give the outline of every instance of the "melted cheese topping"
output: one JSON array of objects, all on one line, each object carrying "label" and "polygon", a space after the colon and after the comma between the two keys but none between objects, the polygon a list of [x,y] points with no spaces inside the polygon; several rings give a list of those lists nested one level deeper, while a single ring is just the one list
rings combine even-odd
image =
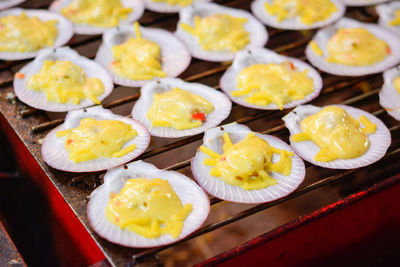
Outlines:
[{"label": "melted cheese topping", "polygon": [[173,238],[177,238],[180,234],[183,226],[183,222],[192,210],[192,205],[188,203],[183,206],[179,198],[171,186],[168,181],[157,178],[152,179],[142,178],[134,178],[126,181],[124,186],[118,194],[112,194],[106,208],[106,218],[112,223],[123,229],[129,230],[149,238],[156,238],[163,234],[170,234]]},{"label": "melted cheese topping", "polygon": [[153,2],[160,3],[165,3],[169,5],[178,5],[182,7],[192,4],[193,0],[152,0]]},{"label": "melted cheese topping", "polygon": [[128,18],[128,14],[132,12],[132,8],[124,8],[120,0],[72,0],[70,4],[66,7],[61,10],[62,14],[73,22],[77,24],[82,24],[95,26],[100,27],[114,27],[119,25],[120,21]]},{"label": "melted cheese topping", "polygon": [[136,149],[136,145],[133,144],[123,148],[126,143],[137,136],[137,131],[130,125],[118,120],[96,120],[92,118],[85,118],[80,121],[79,126],[68,130],[60,131],[56,133],[56,137],[66,137],[64,145],[69,154],[69,159],[77,163],[100,158],[121,157]]},{"label": "melted cheese topping", "polygon": [[400,76],[399,76],[395,78],[393,82],[393,85],[395,89],[396,89],[399,94],[400,94]]},{"label": "melted cheese topping", "polygon": [[194,17],[194,27],[184,23],[181,23],[181,28],[197,38],[197,40],[204,50],[209,51],[217,51],[226,50],[236,52],[243,49],[250,41],[250,34],[245,30],[244,25],[248,21],[246,18],[234,17],[228,14],[215,14],[201,18],[197,16]]},{"label": "melted cheese topping", "polygon": [[[246,190],[252,190],[264,188],[271,185],[274,185],[278,182],[267,173],[270,172],[277,172],[288,176],[291,172],[292,164],[291,157],[294,153],[276,148],[269,145],[267,141],[250,133],[242,140],[235,144],[233,144],[228,134],[224,133],[223,139],[224,143],[223,148],[224,153],[221,155],[204,146],[199,147],[202,152],[211,157],[204,160],[204,164],[215,167],[210,170],[210,175],[219,177],[229,184],[241,187]],[[280,158],[278,162],[273,163],[272,158],[274,153],[279,154]]]},{"label": "melted cheese topping", "polygon": [[136,34],[136,38],[130,38],[122,44],[118,45],[112,47],[112,51],[114,60],[111,64],[111,68],[113,72],[122,77],[134,80],[150,80],[156,77],[166,77],[167,75],[162,69],[160,61],[161,50],[158,44],[142,37],[139,28],[139,23],[134,24]]},{"label": "melted cheese topping", "polygon": [[53,46],[58,34],[57,26],[58,22],[57,20],[42,21],[37,17],[29,17],[23,12],[19,15],[11,15],[0,18],[0,51],[5,52],[33,52],[43,48]]},{"label": "melted cheese topping", "polygon": [[237,85],[239,90],[231,92],[232,96],[239,97],[246,96],[245,101],[252,104],[264,106],[274,103],[282,110],[283,109],[283,105],[293,101],[302,99],[314,90],[313,80],[307,76],[308,70],[300,71],[290,62],[284,62],[279,64],[272,63],[268,64],[255,64],[243,69],[237,77]]},{"label": "melted cheese topping", "polygon": [[384,60],[387,55],[390,54],[390,49],[387,43],[379,39],[373,34],[366,29],[362,28],[339,28],[337,31],[328,42],[327,47],[329,55],[326,59],[327,62],[353,66],[362,66],[371,65]]},{"label": "melted cheese topping", "polygon": [[[368,150],[370,143],[367,134],[371,134],[376,132],[376,125],[370,122],[365,116],[361,116],[358,121],[347,113],[343,108],[335,106],[327,106],[317,113],[306,118],[301,121],[300,125],[303,132],[296,134],[291,137],[292,141],[299,142],[308,140],[312,141],[322,149],[314,156],[314,160],[322,162],[327,162],[338,159],[350,159],[358,157],[362,155]],[[361,122],[365,126],[361,128]]]},{"label": "melted cheese topping", "polygon": [[152,126],[171,127],[178,130],[182,130],[191,128],[200,127],[206,119],[206,115],[210,113],[214,110],[214,106],[204,98],[200,96],[178,88],[173,88],[175,89],[159,94],[155,93],[153,97],[153,102],[148,112],[146,117],[152,122]]},{"label": "melted cheese topping", "polygon": [[45,93],[49,102],[64,103],[71,103],[77,105],[84,99],[88,98],[96,104],[101,104],[97,97],[104,93],[104,86],[101,80],[97,78],[87,78],[83,69],[69,61],[55,60],[57,61],[45,60],[42,67],[39,72],[29,78],[26,84],[29,89]]},{"label": "melted cheese topping", "polygon": [[400,9],[399,9],[395,11],[394,14],[394,19],[389,22],[388,25],[391,26],[399,26],[400,24]]},{"label": "melted cheese topping", "polygon": [[273,0],[272,3],[265,2],[265,8],[268,13],[272,15],[277,17],[278,23],[286,19],[290,19],[295,17],[299,17],[301,22],[307,25],[311,25],[317,22],[326,20],[334,13],[338,11],[337,7],[335,5],[332,1],[328,0]]}]

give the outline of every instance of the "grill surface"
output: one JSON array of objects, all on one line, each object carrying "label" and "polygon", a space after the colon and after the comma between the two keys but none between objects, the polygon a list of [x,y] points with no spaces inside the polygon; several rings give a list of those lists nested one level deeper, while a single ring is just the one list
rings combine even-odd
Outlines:
[{"label": "grill surface", "polygon": [[[232,228],[233,223],[277,205],[289,204],[295,201],[297,206],[306,205],[304,198],[314,199],[324,185],[323,190],[335,190],[339,193],[330,199],[325,199],[307,208],[315,209],[339,198],[362,189],[399,172],[399,167],[389,163],[400,156],[400,125],[394,120],[379,106],[377,95],[382,84],[381,74],[355,78],[340,77],[322,73],[324,88],[320,96],[311,103],[319,105],[341,103],[361,108],[370,112],[382,119],[391,130],[393,141],[385,158],[370,167],[355,170],[337,171],[324,169],[307,164],[307,175],[304,183],[293,194],[271,203],[242,206],[241,211],[226,215],[223,219],[211,219],[198,231],[179,243],[198,237],[227,225]],[[17,101],[11,101],[7,95],[13,91],[12,84],[13,74],[29,61],[17,62],[0,62],[0,82],[1,88],[0,110],[51,181],[70,206],[101,248],[111,264],[119,265],[144,259],[168,248],[170,246],[144,250],[124,248],[108,242],[96,235],[89,225],[86,215],[87,198],[95,187],[101,184],[103,172],[78,174],[62,172],[52,169],[43,162],[40,152],[40,143],[49,130],[63,122],[64,114],[47,113],[33,109]],[[168,139],[153,137],[149,148],[139,158],[163,168],[179,171],[191,177],[190,160],[201,142],[202,133],[188,138]],[[281,119],[288,111],[263,111],[248,109],[234,104],[230,116],[223,123],[236,121],[248,125],[252,130],[275,135],[288,142],[288,132],[283,125]],[[304,49],[315,31],[284,31],[268,28],[270,39],[266,47],[282,54],[304,59]],[[218,82],[221,75],[226,68],[225,64],[209,62],[193,59],[191,65],[181,76],[184,80],[203,83],[218,88]],[[104,106],[119,114],[128,116],[135,101],[139,96],[139,89],[117,87],[111,96],[104,101]],[[174,31],[179,16],[160,14],[147,11],[139,22],[144,26],[159,27]],[[101,41],[101,37],[75,35],[69,45],[85,56],[93,58]],[[373,8],[349,8],[345,15],[366,22],[375,22],[377,18]],[[214,1],[229,6],[249,10],[250,1]],[[47,8],[51,0],[29,1],[22,6],[29,8]],[[310,210],[301,209],[290,218],[294,218]],[[210,204],[215,205],[223,201],[213,198]],[[225,249],[231,248],[233,244],[225,244]],[[265,226],[265,231],[270,230]]]}]

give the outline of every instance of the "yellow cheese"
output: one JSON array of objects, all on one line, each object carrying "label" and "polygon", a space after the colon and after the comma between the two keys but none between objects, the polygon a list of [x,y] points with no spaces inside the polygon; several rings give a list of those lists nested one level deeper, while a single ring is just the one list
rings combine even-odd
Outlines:
[{"label": "yellow cheese", "polygon": [[72,0],[70,4],[61,10],[62,14],[73,22],[77,24],[82,24],[95,26],[100,27],[114,27],[119,25],[120,21],[127,19],[128,15],[133,11],[132,8],[124,8],[120,0]]},{"label": "yellow cheese", "polygon": [[323,21],[331,17],[332,14],[338,11],[337,8],[333,2],[329,0],[273,0],[272,3],[266,2],[265,7],[266,11],[271,15],[277,17],[278,22],[295,17],[299,17],[301,22],[307,25],[310,25],[320,21]]},{"label": "yellow cheese", "polygon": [[[376,132],[376,125],[369,121],[365,116],[361,116],[359,121],[348,114],[343,108],[335,106],[329,106],[322,109],[317,113],[306,118],[301,121],[300,125],[303,132],[296,134],[291,137],[292,141],[299,142],[309,140],[313,141],[321,149],[314,158],[316,161],[327,162],[338,159],[349,159],[358,157],[362,155],[368,150],[370,143],[366,134],[371,134]],[[361,122],[365,126],[361,128]]]},{"label": "yellow cheese", "polygon": [[136,38],[130,38],[124,43],[112,47],[112,51],[114,60],[111,64],[111,68],[113,72],[122,77],[134,80],[150,80],[156,77],[166,77],[167,75],[162,69],[160,60],[161,56],[161,51],[158,44],[142,37],[139,28],[139,23],[134,24],[136,34]]},{"label": "yellow cheese", "polygon": [[173,238],[177,238],[180,234],[184,221],[192,210],[192,205],[188,203],[183,205],[176,193],[171,186],[168,181],[157,178],[150,179],[144,178],[134,178],[126,181],[124,186],[119,193],[111,196],[105,211],[107,220],[123,229],[126,229],[144,236],[148,238],[156,238],[163,234],[170,234]]},{"label": "yellow cheese", "polygon": [[0,52],[18,52],[22,53],[27,52],[33,52],[43,48],[53,46],[58,35],[57,20],[41,21],[37,16],[29,17],[23,12],[19,15],[13,15],[5,16],[0,18]]},{"label": "yellow cheese", "polygon": [[245,30],[244,26],[247,22],[247,18],[234,17],[228,14],[215,14],[200,18],[199,16],[194,16],[194,25],[193,27],[185,23],[181,23],[181,28],[196,37],[199,44],[205,51],[218,51],[225,50],[235,52],[243,49],[250,41],[250,34]]},{"label": "yellow cheese", "polygon": [[307,76],[308,70],[300,71],[290,62],[285,62],[278,64],[274,63],[264,64],[255,64],[245,68],[237,75],[237,84],[238,90],[231,92],[232,96],[239,97],[246,96],[245,101],[252,104],[264,106],[274,103],[282,110],[284,105],[290,102],[303,99],[314,90],[313,80]]},{"label": "yellow cheese", "polygon": [[100,158],[121,157],[136,149],[135,143],[124,148],[123,148],[126,143],[137,136],[137,131],[130,125],[118,120],[96,120],[92,118],[83,118],[78,127],[67,130],[56,132],[56,137],[65,137],[65,147],[69,154],[69,159],[77,163],[80,162],[92,160]]},{"label": "yellow cheese", "polygon": [[192,4],[193,0],[152,0],[153,2],[160,3],[165,3],[171,5],[180,5],[182,7]]},{"label": "yellow cheese", "polygon": [[315,54],[319,56],[323,56],[323,52],[322,50],[315,41],[311,41],[310,44],[310,46],[312,50]]},{"label": "yellow cheese", "polygon": [[[223,149],[224,153],[221,155],[204,146],[199,148],[202,152],[211,157],[204,160],[204,164],[215,167],[210,170],[210,175],[219,177],[229,184],[241,187],[246,190],[252,190],[264,188],[271,185],[274,185],[278,182],[267,173],[270,172],[276,172],[281,173],[287,176],[291,173],[292,163],[291,157],[294,153],[284,150],[278,149],[269,145],[267,141],[254,135],[254,133],[250,133],[242,140],[233,144],[228,134],[225,132],[223,138],[224,142]],[[279,161],[275,163],[272,162],[273,153],[281,155]]]},{"label": "yellow cheese", "polygon": [[327,62],[341,64],[351,66],[363,66],[375,64],[385,59],[386,56],[391,53],[390,48],[387,43],[379,39],[365,28],[340,28],[331,38],[328,42],[327,47],[329,55],[326,59]]},{"label": "yellow cheese", "polygon": [[101,80],[97,78],[87,78],[83,69],[69,61],[58,60],[54,61],[50,60],[45,60],[42,67],[39,72],[29,78],[26,85],[29,89],[45,93],[49,102],[64,103],[71,103],[77,105],[83,100],[89,98],[93,102],[97,104],[101,104],[97,97],[104,93],[104,86]]},{"label": "yellow cheese", "polygon": [[193,94],[187,91],[175,87],[174,89],[160,94],[155,93],[153,97],[153,102],[147,114],[147,118],[152,122],[152,126],[172,127],[178,130],[182,130],[191,128],[200,127],[205,120],[207,114],[211,113],[214,109],[213,105],[201,96]]},{"label": "yellow cheese", "polygon": [[398,9],[394,12],[395,16],[394,19],[389,22],[388,25],[391,26],[399,26],[400,24],[400,9]]},{"label": "yellow cheese", "polygon": [[400,76],[399,76],[395,78],[393,82],[393,85],[397,92],[400,94]]}]

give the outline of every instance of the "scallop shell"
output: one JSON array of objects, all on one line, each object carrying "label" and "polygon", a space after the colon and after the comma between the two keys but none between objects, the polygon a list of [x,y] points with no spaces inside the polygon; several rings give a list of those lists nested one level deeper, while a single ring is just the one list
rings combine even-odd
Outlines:
[{"label": "scallop shell", "polygon": [[345,6],[338,0],[329,0],[334,3],[338,10],[325,20],[316,22],[311,25],[307,25],[301,22],[299,17],[290,18],[279,22],[276,17],[271,15],[266,11],[265,7],[265,3],[272,3],[274,0],[256,0],[251,4],[251,9],[254,15],[262,22],[266,25],[276,28],[280,29],[295,30],[302,30],[318,28],[326,26],[332,23],[340,18],[344,15],[345,11]]},{"label": "scallop shell", "polygon": [[347,6],[365,6],[374,5],[390,1],[391,0],[340,0]]},{"label": "scallop shell", "polygon": [[46,10],[35,9],[28,9],[14,8],[6,10],[0,12],[0,17],[3,17],[11,15],[19,15],[24,11],[28,17],[32,17],[37,16],[40,20],[44,21],[53,20],[57,20],[58,22],[57,28],[59,33],[52,47],[44,48],[34,52],[27,52],[23,53],[19,52],[0,52],[0,60],[19,60],[33,58],[37,56],[39,52],[45,49],[50,48],[54,48],[61,47],[69,41],[73,35],[73,27],[71,23],[64,17],[58,14],[55,14]]},{"label": "scallop shell", "polygon": [[[212,88],[202,84],[185,82],[180,79],[166,78],[157,81],[150,82],[141,88],[141,96],[134,106],[132,113],[132,117],[144,124],[149,131],[151,135],[156,136],[174,138],[193,135],[201,133],[210,128],[218,125],[229,115],[231,108],[231,103],[228,97],[227,97],[222,93]],[[153,97],[154,93],[159,93],[171,90],[176,87],[181,89],[200,96],[204,98],[214,106],[214,111],[207,115],[207,119],[200,127],[182,130],[177,130],[170,127],[153,127],[151,121],[146,117],[147,113],[153,102]]]},{"label": "scallop shell", "polygon": [[[135,120],[122,116],[113,114],[110,110],[107,110],[100,106],[95,106],[90,108],[76,111],[70,111],[67,115],[64,123],[48,133],[43,142],[41,151],[43,159],[47,164],[56,169],[72,172],[91,172],[104,170],[125,164],[142,154],[148,146],[150,141],[150,136],[146,128]],[[138,147],[129,153],[119,158],[103,158],[77,163],[69,160],[69,155],[64,146],[65,137],[60,138],[56,137],[56,132],[77,127],[81,119],[89,117],[99,120],[118,120],[131,125],[138,132],[137,136],[125,144],[124,147],[134,144]]]},{"label": "scallop shell", "polygon": [[[132,8],[133,10],[128,16],[126,20],[121,20],[119,25],[129,24],[137,20],[143,15],[144,11],[144,4],[142,0],[120,0],[123,7],[128,8]],[[101,27],[93,26],[85,24],[74,24],[74,31],[76,34],[89,35],[96,35],[101,34],[113,27]],[[61,13],[62,8],[66,7],[74,0],[56,0],[50,5],[49,10],[54,12]]]},{"label": "scallop shell", "polygon": [[[160,47],[161,51],[161,62],[163,71],[167,73],[168,77],[175,77],[182,73],[189,65],[191,60],[190,54],[185,45],[171,33],[165,30],[161,29],[140,27],[140,31],[143,37],[157,43]],[[113,60],[113,57],[111,48],[116,45],[123,43],[128,39],[136,36],[133,25],[125,25],[117,28],[114,28],[104,33],[103,38],[103,42],[98,51],[95,60],[108,69],[112,76],[115,83],[120,85],[134,87],[142,86],[151,80],[133,80],[121,77],[116,74],[111,70],[110,65]]]},{"label": "scallop shell", "polygon": [[[88,218],[91,225],[98,234],[109,241],[123,246],[140,248],[155,247],[169,244],[175,242],[184,238],[196,230],[203,224],[207,217],[210,209],[209,199],[202,189],[193,181],[182,174],[172,171],[160,170],[151,164],[140,161],[136,161],[126,165],[125,167],[120,167],[109,170],[104,177],[104,184],[92,192],[88,206]],[[122,229],[106,220],[105,212],[111,192],[118,193],[123,187],[126,180],[137,177],[154,178],[160,178],[168,181],[180,199],[183,205],[187,203],[192,204],[193,208],[192,212],[186,217],[182,230],[178,238],[173,238],[169,235],[165,234],[157,238],[148,238],[125,229]]]},{"label": "scallop shell", "polygon": [[84,69],[85,73],[88,78],[94,77],[101,80],[105,89],[104,93],[97,98],[101,101],[113,91],[113,85],[112,78],[106,70],[97,63],[93,61],[81,56],[75,51],[67,47],[65,47],[54,49],[43,49],[34,60],[23,67],[19,72],[25,75],[23,79],[15,78],[14,81],[14,91],[20,101],[35,108],[55,112],[61,112],[75,110],[94,105],[94,103],[88,98],[84,100],[78,105],[63,103],[50,102],[48,101],[45,93],[32,90],[26,87],[26,82],[41,69],[45,60],[67,60],[79,66]]},{"label": "scallop shell", "polygon": [[395,18],[395,12],[396,10],[400,10],[400,2],[396,2],[394,1],[389,3],[385,4],[378,5],[376,8],[376,11],[379,15],[379,19],[378,24],[383,27],[391,31],[397,35],[398,36],[400,36],[400,25],[394,26],[390,26],[387,24]]},{"label": "scallop shell", "polygon": [[0,9],[6,9],[20,4],[26,1],[27,0],[3,0],[1,1],[0,2]]},{"label": "scallop shell", "polygon": [[[332,169],[353,169],[363,167],[371,164],[377,161],[383,157],[391,143],[391,135],[388,129],[380,119],[365,111],[350,106],[340,105],[334,105],[336,106],[344,108],[348,114],[357,119],[363,115],[368,118],[371,122],[377,125],[376,133],[368,135],[368,138],[370,142],[370,146],[366,153],[359,157],[351,159],[339,159],[328,162],[323,162],[315,161],[314,156],[321,150],[315,143],[311,141],[295,142],[291,141],[291,145],[296,153],[305,160],[315,165]],[[303,119],[318,112],[323,108],[311,105],[302,105],[304,106],[299,106],[283,118],[286,126],[289,130],[291,136],[297,133],[301,132],[300,123]]]},{"label": "scallop shell", "polygon": [[[199,185],[210,194],[220,199],[236,202],[245,203],[260,203],[273,201],[289,194],[295,190],[303,182],[305,175],[305,165],[301,158],[295,154],[292,158],[292,170],[289,176],[273,172],[269,174],[277,180],[277,184],[262,189],[254,190],[246,190],[238,186],[234,186],[227,183],[221,179],[210,175],[209,172],[212,167],[204,165],[203,160],[208,157],[202,151],[198,150],[191,164],[193,174]],[[233,143],[235,143],[245,138],[252,131],[246,126],[234,123],[207,130],[203,139],[204,143],[203,145],[221,154],[223,154],[221,138],[225,132],[229,133]],[[277,137],[256,133],[257,136],[267,141],[271,146],[289,151],[293,151],[291,147]],[[277,162],[280,156],[273,154],[273,162]]]},{"label": "scallop shell", "polygon": [[175,33],[187,46],[193,57],[209,61],[229,61],[233,59],[236,53],[225,51],[204,51],[197,42],[196,38],[181,28],[179,24],[184,23],[193,25],[194,17],[196,15],[206,16],[216,14],[229,14],[234,17],[240,17],[248,19],[248,22],[244,26],[246,30],[250,33],[250,42],[246,47],[250,46],[263,47],[266,43],[268,39],[268,34],[266,28],[252,15],[249,12],[242,10],[226,7],[211,3],[196,3],[187,7],[186,7],[179,12],[179,20],[176,32]]},{"label": "scallop shell", "polygon": [[385,108],[386,111],[395,119],[400,121],[400,95],[394,87],[393,82],[395,78],[400,76],[400,66],[398,66],[389,70],[388,70],[383,73],[384,83],[381,90],[379,94],[380,101],[380,105]]},{"label": "scallop shell", "polygon": [[[145,5],[146,9],[156,12],[163,13],[175,13],[179,12],[182,8],[185,8],[178,5],[171,5],[164,2],[155,2],[151,0],[144,0]],[[212,0],[193,0],[192,4],[194,3],[209,2]]]},{"label": "scallop shell", "polygon": [[[389,31],[375,24],[363,23],[347,18],[342,18],[336,23],[323,29],[319,30],[313,39],[325,54],[322,57],[314,53],[309,44],[306,49],[306,55],[311,64],[323,71],[332,74],[346,76],[359,76],[381,72],[399,63],[400,61],[400,51],[397,46],[400,42],[400,38]],[[389,46],[391,50],[391,55],[387,56],[384,60],[373,65],[367,66],[349,66],[326,62],[326,56],[328,53],[326,46],[329,40],[340,27],[361,27],[365,28],[380,39],[384,40]]]},{"label": "scallop shell", "polygon": [[249,48],[245,50],[238,52],[235,57],[233,63],[221,77],[220,84],[221,89],[230,97],[232,101],[240,105],[251,108],[267,110],[279,110],[278,106],[275,104],[271,104],[267,106],[262,106],[249,103],[245,101],[245,97],[235,97],[231,95],[232,91],[238,90],[237,83],[237,78],[236,78],[243,69],[252,65],[262,63],[266,64],[271,63],[276,63],[278,64],[285,61],[289,61],[301,71],[308,69],[307,76],[313,79],[314,85],[314,91],[301,100],[293,101],[284,105],[284,109],[288,109],[312,100],[318,96],[322,88],[322,79],[318,72],[308,64],[300,60],[293,58],[282,56],[270,50],[263,48]]}]

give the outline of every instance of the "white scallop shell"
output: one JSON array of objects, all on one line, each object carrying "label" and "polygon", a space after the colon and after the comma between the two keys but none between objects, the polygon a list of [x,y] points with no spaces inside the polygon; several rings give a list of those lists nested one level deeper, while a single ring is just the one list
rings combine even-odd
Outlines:
[{"label": "white scallop shell", "polygon": [[22,3],[27,0],[1,0],[0,3],[0,9],[4,9],[18,5]]},{"label": "white scallop shell", "polygon": [[318,72],[308,64],[298,59],[284,56],[282,56],[270,50],[263,48],[248,48],[237,53],[233,62],[233,63],[221,77],[220,84],[221,89],[230,97],[232,101],[240,105],[251,108],[267,110],[279,110],[278,106],[275,103],[264,106],[252,104],[245,101],[246,96],[240,97],[231,96],[232,91],[238,90],[237,83],[237,77],[243,69],[252,65],[261,63],[265,64],[274,63],[278,64],[287,61],[293,62],[293,65],[301,71],[308,69],[307,77],[313,79],[314,91],[306,96],[305,99],[293,101],[284,105],[284,109],[288,109],[312,100],[318,96],[322,88],[322,79]]},{"label": "white scallop shell", "polygon": [[[320,162],[314,160],[315,155],[321,150],[313,141],[293,142],[291,139],[291,145],[298,155],[302,157],[305,160],[315,165],[327,168],[336,169],[353,169],[363,167],[371,164],[377,161],[383,157],[391,143],[391,135],[389,130],[381,120],[367,112],[350,106],[340,105],[334,105],[336,106],[344,108],[348,114],[357,119],[363,115],[368,118],[371,122],[377,125],[377,129],[375,133],[367,136],[370,142],[370,146],[366,153],[359,157],[351,159],[339,159],[328,162]],[[311,105],[305,105],[297,107],[283,118],[286,126],[289,130],[291,136],[297,133],[301,132],[300,122],[305,118],[318,112],[323,108]]]},{"label": "white scallop shell", "polygon": [[[321,49],[325,55],[320,56],[315,53],[311,48],[309,43],[306,49],[306,55],[311,64],[323,71],[332,74],[344,76],[359,76],[381,72],[399,63],[400,61],[400,50],[397,48],[400,42],[400,38],[395,35],[391,32],[375,24],[365,23],[358,22],[358,21],[346,18],[342,18],[335,24],[319,30],[313,39]],[[341,26],[342,27],[352,28],[359,27],[365,28],[378,38],[384,41],[389,45],[391,52],[384,60],[373,65],[367,66],[348,66],[340,64],[326,62],[326,58],[328,54],[327,48],[327,44],[329,40]]]},{"label": "white scallop shell", "polygon": [[[172,243],[184,238],[196,230],[203,224],[207,217],[210,209],[209,199],[202,189],[193,181],[182,174],[172,171],[160,170],[151,164],[140,161],[136,161],[126,165],[125,168],[121,166],[117,168],[109,170],[104,177],[104,184],[92,192],[88,206],[88,219],[94,230],[101,236],[111,242],[124,246],[141,248],[162,246]],[[167,180],[180,199],[183,205],[190,203],[193,207],[193,211],[185,218],[182,230],[178,238],[172,238],[169,234],[164,234],[157,238],[147,238],[141,235],[131,231],[123,229],[111,223],[106,219],[105,212],[111,192],[119,193],[124,186],[126,180],[139,177],[150,178],[158,178]]]},{"label": "white scallop shell", "polygon": [[383,73],[384,83],[381,90],[379,94],[380,104],[393,118],[400,121],[400,95],[394,87],[393,82],[395,78],[400,76],[400,66],[396,67],[388,70]]},{"label": "white scallop shell", "polygon": [[[179,5],[172,5],[165,2],[157,2],[150,0],[144,0],[145,5],[146,9],[156,12],[163,13],[176,13],[180,11],[183,7],[182,7]],[[212,0],[193,0],[192,4],[193,3],[209,2]]]},{"label": "white scallop shell", "polygon": [[374,5],[390,1],[391,0],[339,0],[342,2],[347,6],[365,6]]},{"label": "white scallop shell", "polygon": [[[43,159],[47,164],[56,169],[72,172],[91,172],[109,169],[129,162],[143,153],[149,144],[150,140],[150,136],[146,128],[135,120],[122,116],[113,114],[110,110],[106,110],[101,106],[95,106],[90,108],[76,111],[70,111],[67,115],[64,123],[48,133],[43,142],[41,150]],[[59,131],[70,129],[79,126],[80,120],[89,117],[99,120],[118,120],[131,125],[133,129],[137,130],[138,135],[134,138],[126,143],[123,148],[124,148],[134,143],[138,147],[122,157],[116,158],[103,158],[77,163],[74,162],[69,159],[69,155],[64,145],[65,137],[58,138],[55,134]]]},{"label": "white scallop shell", "polygon": [[[201,133],[210,128],[218,125],[229,115],[232,105],[228,97],[227,97],[222,93],[212,88],[202,84],[185,82],[181,79],[165,78],[158,81],[153,81],[148,83],[143,87],[141,89],[141,96],[134,106],[132,112],[132,117],[142,123],[149,130],[150,134],[154,136],[174,138],[193,135]],[[204,98],[214,106],[214,111],[206,116],[206,120],[200,127],[182,130],[178,130],[171,127],[153,127],[151,121],[146,116],[153,102],[153,97],[154,93],[160,93],[172,90],[175,86],[181,89],[200,96]]]},{"label": "white scallop shell", "polygon": [[101,80],[104,86],[104,93],[97,98],[101,101],[113,91],[113,82],[111,77],[105,69],[97,63],[80,55],[75,51],[68,47],[61,47],[63,48],[51,49],[43,49],[34,60],[23,67],[19,72],[20,73],[24,74],[24,78],[14,78],[14,91],[20,101],[35,108],[55,112],[61,112],[75,110],[94,105],[94,103],[89,99],[82,100],[80,104],[76,105],[69,103],[59,103],[47,101],[46,93],[32,90],[26,87],[26,84],[30,77],[39,72],[42,67],[45,60],[66,60],[71,62],[76,65],[80,66],[85,72],[86,78],[97,78]]},{"label": "white scallop shell", "polygon": [[395,12],[396,10],[400,10],[400,2],[399,2],[394,1],[389,3],[385,4],[378,5],[376,8],[376,11],[379,15],[379,19],[378,24],[383,27],[391,31],[397,35],[400,36],[400,25],[394,26],[390,26],[387,24],[395,18]]},{"label": "white scallop shell", "polygon": [[268,39],[268,34],[266,29],[253,15],[246,11],[222,6],[211,3],[196,3],[187,7],[186,7],[179,12],[179,20],[176,32],[175,33],[187,46],[193,57],[210,61],[231,61],[236,53],[228,51],[205,51],[197,42],[197,38],[182,29],[180,25],[182,22],[193,26],[193,23],[195,15],[206,16],[217,14],[228,14],[234,17],[239,17],[248,19],[248,22],[244,24],[244,28],[250,33],[250,43],[245,47],[252,46],[263,47],[266,43]]},{"label": "white scallop shell", "polygon": [[[144,11],[144,4],[142,0],[120,0],[123,7],[126,8],[132,8],[133,10],[128,16],[126,20],[121,20],[119,25],[129,24],[133,22],[138,20],[142,15]],[[113,27],[100,27],[84,24],[74,24],[74,31],[76,34],[89,35],[94,35],[101,34]],[[56,0],[50,5],[49,10],[54,12],[61,13],[62,8],[66,7],[74,0]]]},{"label": "white scallop shell", "polygon": [[[209,193],[217,198],[234,202],[247,203],[260,203],[272,201],[284,197],[292,192],[303,182],[305,175],[305,165],[301,158],[295,154],[292,158],[292,169],[290,175],[286,176],[272,171],[270,175],[277,180],[277,184],[262,189],[254,190],[246,190],[238,186],[231,185],[225,182],[221,179],[210,175],[211,166],[206,166],[203,162],[208,156],[198,149],[191,165],[193,174],[199,185]],[[220,154],[223,154],[221,138],[225,132],[229,133],[233,143],[236,143],[246,137],[252,131],[246,126],[234,123],[207,130],[203,139],[203,145]],[[256,133],[255,135],[267,141],[271,146],[289,151],[293,151],[290,146],[278,138],[273,136]],[[279,161],[279,155],[273,154],[273,162]]]},{"label": "white scallop shell", "polygon": [[58,21],[57,27],[58,31],[58,35],[54,42],[54,46],[44,48],[34,52],[27,52],[23,53],[17,52],[0,52],[0,60],[19,60],[23,59],[34,58],[38,53],[44,49],[49,48],[54,48],[61,47],[69,41],[73,35],[73,27],[69,20],[59,14],[55,14],[46,10],[35,9],[28,9],[15,8],[6,10],[0,12],[0,17],[3,17],[11,15],[19,15],[24,11],[28,17],[32,17],[36,16],[43,21],[54,20]]},{"label": "white scallop shell", "polygon": [[[181,41],[168,31],[161,29],[140,27],[140,30],[142,37],[157,43],[160,47],[161,51],[161,63],[163,71],[167,73],[168,77],[176,77],[184,71],[189,66],[191,59],[190,54],[185,45]],[[108,69],[112,76],[115,83],[120,85],[134,87],[142,86],[151,80],[133,80],[121,77],[116,74],[111,70],[110,65],[113,60],[113,56],[111,48],[116,45],[122,44],[130,38],[136,36],[133,25],[125,25],[117,28],[114,28],[104,33],[103,37],[103,41],[97,53],[95,60]]]},{"label": "white scallop shell", "polygon": [[323,21],[319,21],[309,25],[303,24],[298,16],[293,18],[283,20],[279,22],[276,16],[273,16],[266,11],[265,7],[265,3],[272,3],[274,0],[255,0],[251,5],[251,9],[255,16],[262,22],[266,25],[276,28],[280,29],[295,30],[302,30],[318,28],[326,26],[332,23],[340,18],[344,15],[345,11],[345,6],[338,0],[329,0],[337,7],[337,11],[335,12],[328,18]]}]

